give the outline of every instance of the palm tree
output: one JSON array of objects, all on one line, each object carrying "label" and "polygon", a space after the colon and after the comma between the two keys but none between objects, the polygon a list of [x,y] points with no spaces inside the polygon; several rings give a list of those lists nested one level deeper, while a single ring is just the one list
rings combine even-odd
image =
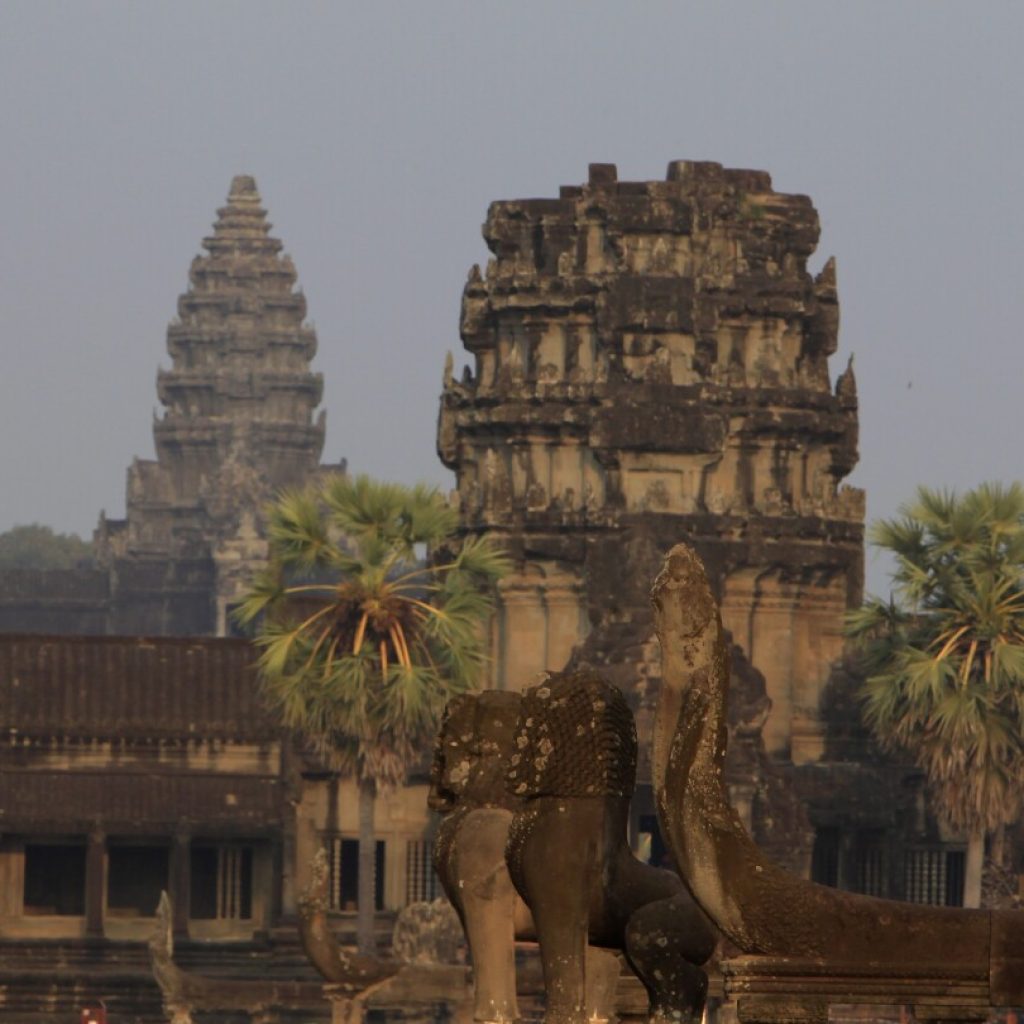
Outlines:
[{"label": "palm tree", "polygon": [[1020,818],[1024,778],[1024,487],[984,484],[962,495],[919,488],[916,501],[900,510],[900,518],[878,522],[870,535],[873,543],[895,555],[894,594],[888,602],[873,598],[848,618],[848,632],[861,647],[867,676],[862,693],[865,719],[884,748],[910,754],[926,775],[939,818],[969,836],[964,901],[966,906],[979,906],[986,837]]},{"label": "palm tree", "polygon": [[358,943],[361,953],[374,948],[375,853],[373,814],[377,790],[402,785],[409,771],[430,749],[442,709],[449,697],[477,686],[486,660],[485,625],[492,611],[493,584],[507,569],[506,559],[485,539],[452,540],[458,516],[436,490],[422,485],[409,487],[338,475],[305,490],[283,493],[269,510],[267,526],[270,560],[236,613],[240,623],[254,625],[261,675],[267,697],[285,724],[301,733],[333,769],[356,776],[359,795]]}]

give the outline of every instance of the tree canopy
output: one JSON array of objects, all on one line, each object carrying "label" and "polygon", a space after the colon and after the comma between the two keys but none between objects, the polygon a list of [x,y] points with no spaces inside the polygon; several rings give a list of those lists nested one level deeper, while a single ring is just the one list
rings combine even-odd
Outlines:
[{"label": "tree canopy", "polygon": [[450,696],[478,686],[487,654],[484,626],[493,608],[493,583],[506,571],[507,561],[486,539],[453,540],[458,517],[435,488],[380,483],[369,478],[338,476],[317,487],[283,494],[270,510],[267,527],[271,553],[269,568],[256,580],[238,615],[243,624],[262,620],[256,632],[262,674],[269,696],[285,723],[302,731],[331,765],[388,786],[402,783],[410,764],[431,744],[443,707]]},{"label": "tree canopy", "polygon": [[92,557],[92,545],[75,534],[57,533],[50,527],[37,523],[18,525],[0,534],[0,569],[62,569],[73,568],[90,561]]},{"label": "tree canopy", "polygon": [[358,946],[366,954],[375,949],[374,912],[375,874],[374,805],[378,786],[397,786],[431,748],[444,705],[451,696],[478,686],[486,658],[486,624],[492,610],[494,582],[507,570],[507,559],[484,538],[456,539],[457,514],[434,488],[380,483],[365,477],[336,476],[305,490],[284,493],[268,512],[269,563],[238,610],[239,621],[255,626],[261,672],[268,697],[284,723],[306,736],[328,765],[357,778],[359,803]]},{"label": "tree canopy", "polygon": [[873,543],[895,555],[894,592],[888,601],[873,597],[848,618],[848,633],[858,641],[867,675],[863,693],[865,719],[884,748],[911,756],[927,775],[937,814],[952,826],[976,837],[1017,820],[1022,808],[1024,773],[1024,487],[984,484],[962,495],[920,488],[915,501],[903,507],[898,518],[878,522],[870,532]]}]

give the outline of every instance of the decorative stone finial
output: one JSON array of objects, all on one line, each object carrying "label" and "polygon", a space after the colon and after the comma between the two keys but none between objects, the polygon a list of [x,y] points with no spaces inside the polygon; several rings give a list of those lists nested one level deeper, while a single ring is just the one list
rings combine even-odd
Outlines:
[{"label": "decorative stone finial", "polygon": [[232,178],[229,194],[229,199],[244,197],[256,197],[258,200],[259,192],[254,177],[247,175],[238,175]]},{"label": "decorative stone finial", "polygon": [[588,182],[592,185],[608,185],[616,183],[617,179],[617,168],[615,164],[611,163],[590,163],[588,167]]},{"label": "decorative stone finial", "polygon": [[857,388],[854,370],[854,357],[851,353],[846,369],[839,376],[836,383],[835,392],[838,398],[848,405],[852,403],[855,407],[857,400]]},{"label": "decorative stone finial", "polygon": [[837,284],[836,271],[836,260],[834,256],[830,256],[825,263],[821,270],[815,278],[815,284],[821,289],[826,288],[835,290]]}]

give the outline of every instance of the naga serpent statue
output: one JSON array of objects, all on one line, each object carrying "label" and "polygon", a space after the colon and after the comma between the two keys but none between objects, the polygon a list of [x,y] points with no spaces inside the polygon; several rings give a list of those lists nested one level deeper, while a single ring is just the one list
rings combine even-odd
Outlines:
[{"label": "naga serpent statue", "polygon": [[655,725],[653,771],[659,818],[665,839],[693,896],[716,925],[744,954],[804,958],[863,965],[897,963],[938,971],[953,966],[972,966],[987,980],[991,1005],[1024,1006],[1024,912],[930,907],[847,893],[806,881],[770,863],[748,835],[729,802],[722,777],[726,743],[726,700],[729,675],[728,651],[718,608],[699,557],[687,546],[678,545],[669,554],[651,593],[662,654],[662,685]]}]

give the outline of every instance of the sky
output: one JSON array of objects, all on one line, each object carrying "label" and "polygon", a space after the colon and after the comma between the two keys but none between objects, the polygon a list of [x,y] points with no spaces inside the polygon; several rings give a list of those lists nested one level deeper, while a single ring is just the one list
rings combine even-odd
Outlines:
[{"label": "sky", "polygon": [[[983,481],[1020,479],[1024,226],[1023,5],[1015,2],[728,2],[546,2],[270,3],[218,0],[120,3],[2,0],[0,27],[0,531],[30,521],[89,536],[100,514],[124,515],[125,471],[133,457],[152,458],[157,368],[169,366],[164,337],[189,268],[236,173],[255,175],[276,234],[294,259],[321,346],[313,366],[325,376],[326,458],[384,478],[452,485],[433,449],[445,351],[465,360],[457,328],[461,290],[470,265],[487,261],[480,228],[491,200],[556,195],[559,185],[583,182],[590,162],[615,162],[621,179],[663,179],[669,160],[690,159],[768,170],[776,190],[810,194],[822,218],[822,240],[810,268],[837,258],[842,324],[833,378],[853,352],[861,402],[861,462],[849,482],[867,489],[869,521],[896,513],[918,484],[965,489]],[[886,589],[885,561],[868,552],[869,589]]]}]

